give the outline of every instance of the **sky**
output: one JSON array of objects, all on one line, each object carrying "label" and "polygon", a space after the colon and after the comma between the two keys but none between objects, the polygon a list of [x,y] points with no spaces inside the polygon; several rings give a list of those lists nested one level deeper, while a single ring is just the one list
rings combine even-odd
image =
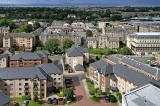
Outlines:
[{"label": "sky", "polygon": [[140,5],[145,5],[143,6],[148,5],[148,6],[151,5],[149,6],[155,5],[159,5],[160,7],[160,0],[0,0],[0,4],[27,4],[25,5],[30,4],[49,4],[51,5],[62,4],[64,5],[68,3],[68,4],[72,4],[87,5],[103,5],[110,6],[114,5],[119,6],[125,6]]}]

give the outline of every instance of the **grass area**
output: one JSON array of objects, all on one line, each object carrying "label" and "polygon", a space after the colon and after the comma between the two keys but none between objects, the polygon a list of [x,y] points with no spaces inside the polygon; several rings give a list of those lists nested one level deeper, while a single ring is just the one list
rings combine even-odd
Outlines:
[{"label": "grass area", "polygon": [[91,80],[87,79],[86,80],[87,84],[90,94],[93,95],[95,94],[96,90],[94,87],[94,84]]},{"label": "grass area", "polygon": [[15,51],[15,53],[24,53],[24,51]]},{"label": "grass area", "polygon": [[100,98],[96,97],[90,97],[91,100],[95,102],[100,103]]},{"label": "grass area", "polygon": [[[42,106],[43,102],[42,100],[37,101],[39,102],[35,102],[32,100],[29,101],[29,106]],[[24,100],[21,98],[12,98],[12,100],[21,104],[22,104]]]}]

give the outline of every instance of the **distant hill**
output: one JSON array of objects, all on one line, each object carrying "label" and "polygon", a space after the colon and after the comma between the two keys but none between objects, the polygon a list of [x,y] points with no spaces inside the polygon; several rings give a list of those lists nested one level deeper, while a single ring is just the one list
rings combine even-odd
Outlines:
[{"label": "distant hill", "polygon": [[14,5],[23,6],[23,5],[30,6],[160,6],[160,0],[0,0],[0,6],[6,5],[7,7],[7,5],[11,6],[11,3],[14,7]]}]

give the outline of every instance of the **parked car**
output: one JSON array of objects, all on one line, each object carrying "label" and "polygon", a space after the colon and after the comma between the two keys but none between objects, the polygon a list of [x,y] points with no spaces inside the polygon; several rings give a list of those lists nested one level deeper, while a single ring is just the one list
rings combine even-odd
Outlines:
[{"label": "parked car", "polygon": [[53,98],[52,103],[53,105],[57,105],[58,103],[58,102],[57,98]]},{"label": "parked car", "polygon": [[52,99],[50,98],[48,98],[48,104],[52,104]]},{"label": "parked car", "polygon": [[107,96],[106,95],[105,100],[107,103],[111,101],[110,100],[109,96]]}]

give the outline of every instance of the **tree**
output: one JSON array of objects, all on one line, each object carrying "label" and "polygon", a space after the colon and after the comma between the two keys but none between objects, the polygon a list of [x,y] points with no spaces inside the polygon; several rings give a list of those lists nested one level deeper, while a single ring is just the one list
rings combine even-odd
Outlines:
[{"label": "tree", "polygon": [[52,53],[56,53],[57,52],[59,48],[58,49],[59,44],[59,40],[57,39],[49,39],[45,44],[45,46],[44,46],[46,50],[50,51]]},{"label": "tree", "polygon": [[40,27],[40,24],[38,22],[34,22],[36,23],[33,25],[33,30],[35,30]]},{"label": "tree", "polygon": [[111,102],[115,103],[116,101],[117,103],[117,100],[115,96],[113,95],[109,95],[110,101]]},{"label": "tree", "polygon": [[86,33],[87,38],[88,37],[92,37],[93,35],[92,31],[91,30],[87,30]]},{"label": "tree", "polygon": [[73,95],[74,95],[73,89],[69,88],[65,88],[67,89],[64,89],[64,95],[67,99],[72,100],[73,99]]},{"label": "tree", "polygon": [[124,47],[118,50],[119,55],[120,54],[125,55],[132,55],[133,54],[131,50],[127,47]]},{"label": "tree", "polygon": [[110,17],[110,21],[121,21],[122,20],[122,16],[120,15],[112,15],[114,16]]},{"label": "tree", "polygon": [[67,38],[63,41],[63,50],[66,50],[71,47],[74,43],[71,39]]}]

